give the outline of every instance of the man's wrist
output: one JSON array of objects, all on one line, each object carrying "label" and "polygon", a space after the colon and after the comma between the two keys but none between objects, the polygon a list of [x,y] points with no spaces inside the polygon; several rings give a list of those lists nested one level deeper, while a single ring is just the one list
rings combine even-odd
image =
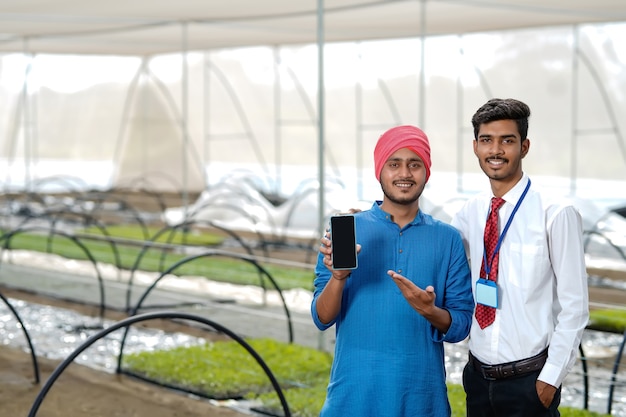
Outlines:
[{"label": "man's wrist", "polygon": [[345,276],[346,277],[340,278],[336,278],[338,277],[334,274],[332,274],[332,278],[338,281],[343,281],[347,279],[351,276],[351,273],[350,273]]}]

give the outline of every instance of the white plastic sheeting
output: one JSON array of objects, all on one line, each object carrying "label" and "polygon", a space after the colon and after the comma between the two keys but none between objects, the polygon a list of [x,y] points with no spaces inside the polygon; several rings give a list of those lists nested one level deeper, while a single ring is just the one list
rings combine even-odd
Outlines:
[{"label": "white plastic sheeting", "polygon": [[139,1],[111,0],[105,2],[72,0],[4,0],[0,8],[0,49],[6,51],[31,51],[35,53],[74,53],[132,55],[141,56],[189,50],[224,48],[259,45],[278,45],[316,43],[318,18],[324,16],[324,39],[329,42],[382,39],[464,33],[510,29],[626,20],[626,4],[620,0],[500,0],[496,1],[436,0],[331,0],[315,1],[267,0],[263,1],[233,0],[226,2],[198,0],[180,0],[174,3],[168,0]]}]

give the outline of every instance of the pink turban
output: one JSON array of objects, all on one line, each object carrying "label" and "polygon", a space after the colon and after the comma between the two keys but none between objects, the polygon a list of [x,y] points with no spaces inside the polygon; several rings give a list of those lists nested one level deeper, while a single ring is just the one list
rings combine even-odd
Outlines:
[{"label": "pink turban", "polygon": [[393,153],[402,148],[408,148],[419,156],[425,165],[426,171],[426,181],[429,181],[431,162],[429,140],[425,133],[420,129],[416,127],[408,125],[404,125],[391,128],[382,134],[377,143],[374,152],[375,173],[378,181],[380,181],[380,174],[385,163]]}]

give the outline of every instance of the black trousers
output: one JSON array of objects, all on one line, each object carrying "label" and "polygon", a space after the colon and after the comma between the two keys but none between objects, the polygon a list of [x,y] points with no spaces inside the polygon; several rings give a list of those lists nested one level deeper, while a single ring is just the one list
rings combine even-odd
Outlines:
[{"label": "black trousers", "polygon": [[463,373],[463,384],[466,394],[466,407],[467,417],[556,417],[560,416],[558,409],[560,402],[561,388],[557,390],[551,405],[547,410],[540,401],[536,391],[536,381],[540,371],[533,372],[519,376],[496,380],[486,380],[469,362],[465,367]]}]

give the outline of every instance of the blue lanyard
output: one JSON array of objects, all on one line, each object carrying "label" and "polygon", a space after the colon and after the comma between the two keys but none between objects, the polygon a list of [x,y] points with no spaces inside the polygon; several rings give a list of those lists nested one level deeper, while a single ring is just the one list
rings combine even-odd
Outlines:
[{"label": "blue lanyard", "polygon": [[[514,208],[503,230],[498,239],[496,246],[489,262],[487,260],[486,247],[483,251],[484,265],[485,272],[488,278],[491,270],[491,266],[496,255],[498,253],[503,240],[512,222],[514,216],[519,208],[527,193],[530,187],[531,183],[530,178],[520,198]],[[491,211],[491,208],[488,213],[487,218],[488,218]]]}]

